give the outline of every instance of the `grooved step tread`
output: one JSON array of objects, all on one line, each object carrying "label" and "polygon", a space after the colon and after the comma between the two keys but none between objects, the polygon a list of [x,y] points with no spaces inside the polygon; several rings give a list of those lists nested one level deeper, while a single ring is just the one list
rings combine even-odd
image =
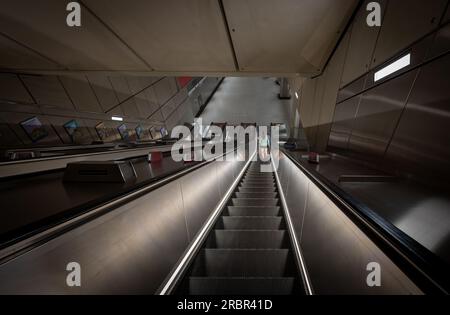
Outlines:
[{"label": "grooved step tread", "polygon": [[295,278],[291,277],[255,278],[229,277],[227,278],[215,277],[189,277],[189,293],[193,295],[288,295],[292,293],[294,286]]},{"label": "grooved step tread", "polygon": [[289,245],[288,236],[285,230],[262,230],[258,231],[252,230],[215,230],[212,236],[207,243],[206,248],[217,248],[230,249],[234,248],[247,249],[276,249],[287,248]]},{"label": "grooved step tread", "polygon": [[192,276],[197,277],[258,277],[282,277],[287,276],[287,264],[290,250],[286,249],[203,249],[197,259],[197,263],[193,271]]},{"label": "grooved step tread", "polygon": [[258,216],[254,217],[244,216],[222,216],[216,226],[218,230],[219,229],[230,230],[278,230],[283,228],[283,217],[270,217]]},{"label": "grooved step tread", "polygon": [[276,206],[254,206],[250,207],[229,206],[227,209],[228,214],[231,216],[254,216],[252,217],[259,216],[277,216],[279,215],[281,210],[280,207]]}]

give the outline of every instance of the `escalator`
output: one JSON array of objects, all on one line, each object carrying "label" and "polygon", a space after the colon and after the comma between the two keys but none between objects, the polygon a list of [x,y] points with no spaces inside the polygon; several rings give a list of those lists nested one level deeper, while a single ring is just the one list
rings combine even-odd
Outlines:
[{"label": "escalator", "polygon": [[199,252],[182,280],[175,294],[186,295],[276,295],[305,294],[292,249],[290,237],[286,229],[286,223],[280,203],[277,187],[273,173],[260,173],[260,163],[255,162],[250,165]]}]

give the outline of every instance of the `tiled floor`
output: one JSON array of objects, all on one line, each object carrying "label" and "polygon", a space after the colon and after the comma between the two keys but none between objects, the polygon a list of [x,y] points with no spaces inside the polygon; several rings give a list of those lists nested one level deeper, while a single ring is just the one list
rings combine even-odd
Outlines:
[{"label": "tiled floor", "polygon": [[271,122],[282,123],[286,123],[289,127],[289,109],[291,104],[290,100],[278,100],[279,87],[275,82],[275,78],[256,78],[230,77],[225,79],[204,111],[201,117],[203,120],[203,125],[208,125],[215,121],[219,123],[226,122],[231,125],[238,125],[242,123],[258,123],[258,125],[270,125]]}]

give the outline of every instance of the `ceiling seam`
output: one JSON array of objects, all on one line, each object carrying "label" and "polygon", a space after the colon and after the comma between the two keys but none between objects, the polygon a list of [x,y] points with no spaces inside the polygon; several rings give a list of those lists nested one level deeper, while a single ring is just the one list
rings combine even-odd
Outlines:
[{"label": "ceiling seam", "polygon": [[362,7],[365,1],[366,0],[359,0],[359,1],[355,8],[354,12],[353,12],[344,28],[340,33],[340,34],[339,38],[334,47],[331,53],[320,72],[320,73],[310,78],[313,79],[322,75],[329,64],[332,58],[336,52],[339,46],[345,37],[346,34],[355,20],[357,15],[359,11]]},{"label": "ceiling seam", "polygon": [[240,68],[233,41],[230,31],[230,28],[228,20],[226,15],[225,8],[223,2],[223,0],[218,0],[220,9],[225,26],[227,35],[232,53],[235,69],[236,71],[240,71]]},{"label": "ceiling seam", "polygon": [[64,69],[68,70],[68,68],[62,65],[56,61],[47,56],[40,52],[22,43],[6,34],[2,32],[0,32],[0,35],[15,43],[24,48],[31,51],[39,56],[61,68]]},{"label": "ceiling seam", "polygon": [[110,32],[124,45],[142,62],[148,67],[151,72],[155,69],[142,57],[123,39],[104,21],[91,9],[82,1],[80,1],[81,5],[96,19]]}]

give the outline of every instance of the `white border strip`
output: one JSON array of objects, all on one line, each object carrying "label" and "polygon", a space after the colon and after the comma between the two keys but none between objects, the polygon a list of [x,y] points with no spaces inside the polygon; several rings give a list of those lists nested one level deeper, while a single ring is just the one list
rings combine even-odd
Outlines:
[{"label": "white border strip", "polygon": [[159,295],[166,295],[170,294],[169,291],[178,277],[184,270],[188,266],[193,254],[197,251],[198,247],[202,244],[204,239],[209,233],[211,228],[215,223],[218,217],[222,212],[223,207],[225,206],[248,167],[253,160],[256,154],[256,150],[249,159],[233,183],[230,187],[227,192],[209,217],[206,223],[205,223],[193,242],[191,244],[174,270],[158,294]]},{"label": "white border strip", "polygon": [[291,238],[293,242],[294,247],[294,251],[298,261],[300,264],[300,269],[302,278],[305,288],[307,295],[314,295],[312,285],[307,271],[305,262],[297,239],[292,221],[290,216],[289,209],[286,202],[283,189],[279,178],[277,170],[275,166],[274,158],[271,152],[271,159],[274,172],[276,179],[280,197],[283,207],[288,228],[291,235]]}]

